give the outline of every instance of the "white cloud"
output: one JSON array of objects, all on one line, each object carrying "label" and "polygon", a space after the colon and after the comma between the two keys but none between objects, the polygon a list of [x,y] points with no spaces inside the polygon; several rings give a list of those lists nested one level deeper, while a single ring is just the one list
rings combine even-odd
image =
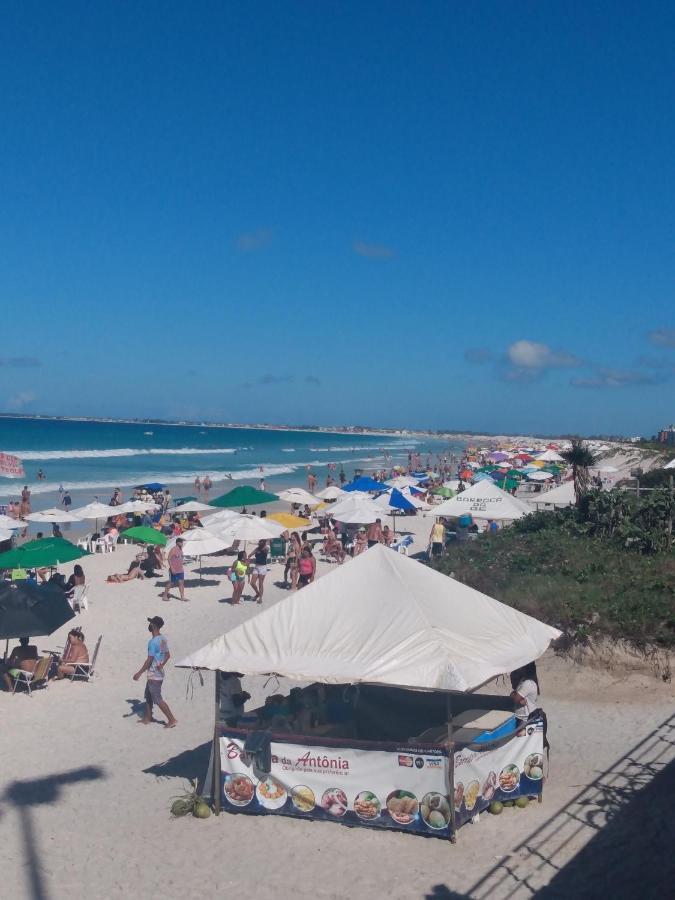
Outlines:
[{"label": "white cloud", "polygon": [[358,240],[353,243],[353,249],[356,254],[367,258],[374,259],[385,260],[393,258],[395,254],[393,249],[385,245],[373,244]]},{"label": "white cloud", "polygon": [[582,360],[566,351],[554,350],[546,344],[523,339],[511,344],[507,350],[508,361],[514,366],[520,369],[533,370],[541,370],[549,368],[559,368],[579,366]]},{"label": "white cloud", "polygon": [[32,391],[26,390],[28,391],[21,391],[15,394],[8,399],[8,407],[13,410],[19,410],[30,404],[36,399],[36,395]]}]

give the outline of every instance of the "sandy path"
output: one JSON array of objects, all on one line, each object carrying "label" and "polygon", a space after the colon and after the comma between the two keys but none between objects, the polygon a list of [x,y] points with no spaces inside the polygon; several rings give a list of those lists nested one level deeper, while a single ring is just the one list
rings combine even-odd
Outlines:
[{"label": "sandy path", "polygon": [[[169,819],[170,799],[183,788],[185,778],[203,775],[212,729],[212,675],[186,697],[188,674],[170,668],[164,693],[180,723],[174,730],[139,725],[136,713],[144,685],[130,678],[145,658],[147,615],[162,614],[174,661],[260,609],[250,602],[237,609],[224,602],[231,589],[221,575],[207,574],[203,586],[189,586],[190,603],[162,602],[154,582],[106,585],[105,574],[124,570],[134,551],[126,546],[114,554],[89,557],[83,561],[94,603],[79,618],[91,650],[98,634],[104,634],[98,674],[91,684],[58,683],[30,698],[0,694],[0,752],[4,775],[0,798],[0,872],[16,896],[38,898],[152,896],[195,898],[230,889],[260,898],[311,897],[421,898],[531,896],[526,880],[535,888],[546,883],[597,831],[585,824],[557,851],[563,829],[588,816],[588,806],[602,808],[607,791],[589,790],[583,817],[576,814],[575,795],[673,714],[673,688],[635,677],[621,681],[550,660],[542,666],[542,685],[554,751],[544,804],[506,811],[500,818],[484,816],[477,826],[465,826],[455,847],[439,840],[281,818],[225,815],[205,821]],[[657,741],[659,759],[646,743],[641,752],[651,777],[675,756],[671,738]],[[621,775],[624,800],[642,780],[644,767],[638,759],[638,770]],[[288,594],[271,584],[281,576],[281,565],[274,565],[265,602],[278,602]],[[43,649],[62,643],[67,629],[37,643]],[[425,543],[431,519],[413,522]],[[523,850],[517,846],[537,829],[541,833]],[[537,852],[555,864],[544,863],[531,846],[542,843]]]}]

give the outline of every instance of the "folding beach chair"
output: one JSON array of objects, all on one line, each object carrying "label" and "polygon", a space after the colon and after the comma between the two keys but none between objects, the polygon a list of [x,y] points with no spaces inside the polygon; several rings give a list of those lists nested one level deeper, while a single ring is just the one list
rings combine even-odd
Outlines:
[{"label": "folding beach chair", "polygon": [[270,541],[270,562],[277,560],[284,560],[286,555],[286,541],[282,538],[272,538]]},{"label": "folding beach chair", "polygon": [[39,660],[32,672],[20,669],[15,676],[12,676],[14,682],[12,693],[15,694],[17,686],[24,684],[27,688],[29,696],[32,696],[32,688],[39,685],[44,687],[48,687],[48,675],[52,660],[51,655],[46,655]]},{"label": "folding beach chair", "polygon": [[95,668],[102,638],[100,634],[95,646],[93,654],[89,663],[74,663],[74,672],[70,677],[71,681],[78,679],[88,681],[95,675]]}]

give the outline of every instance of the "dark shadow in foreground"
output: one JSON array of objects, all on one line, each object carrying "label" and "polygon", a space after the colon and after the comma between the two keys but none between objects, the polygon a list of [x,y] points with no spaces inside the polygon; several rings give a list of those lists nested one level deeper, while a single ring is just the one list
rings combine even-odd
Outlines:
[{"label": "dark shadow in foreground", "polygon": [[[32,818],[31,807],[47,805],[57,801],[63,789],[69,786],[105,777],[104,770],[95,766],[88,766],[66,772],[34,779],[20,780],[9,783],[4,793],[2,800],[16,809],[19,816],[28,884],[26,893],[34,900],[47,900],[48,894],[41,871],[41,854],[37,844]],[[13,892],[20,896],[21,892],[15,884]]]}]

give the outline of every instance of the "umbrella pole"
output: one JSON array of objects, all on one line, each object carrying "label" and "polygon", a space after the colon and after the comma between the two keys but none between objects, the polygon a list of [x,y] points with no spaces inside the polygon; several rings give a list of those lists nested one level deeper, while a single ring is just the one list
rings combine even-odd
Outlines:
[{"label": "umbrella pole", "polygon": [[4,661],[8,660],[7,659],[8,653],[9,639],[6,639],[6,644],[4,654]]}]

